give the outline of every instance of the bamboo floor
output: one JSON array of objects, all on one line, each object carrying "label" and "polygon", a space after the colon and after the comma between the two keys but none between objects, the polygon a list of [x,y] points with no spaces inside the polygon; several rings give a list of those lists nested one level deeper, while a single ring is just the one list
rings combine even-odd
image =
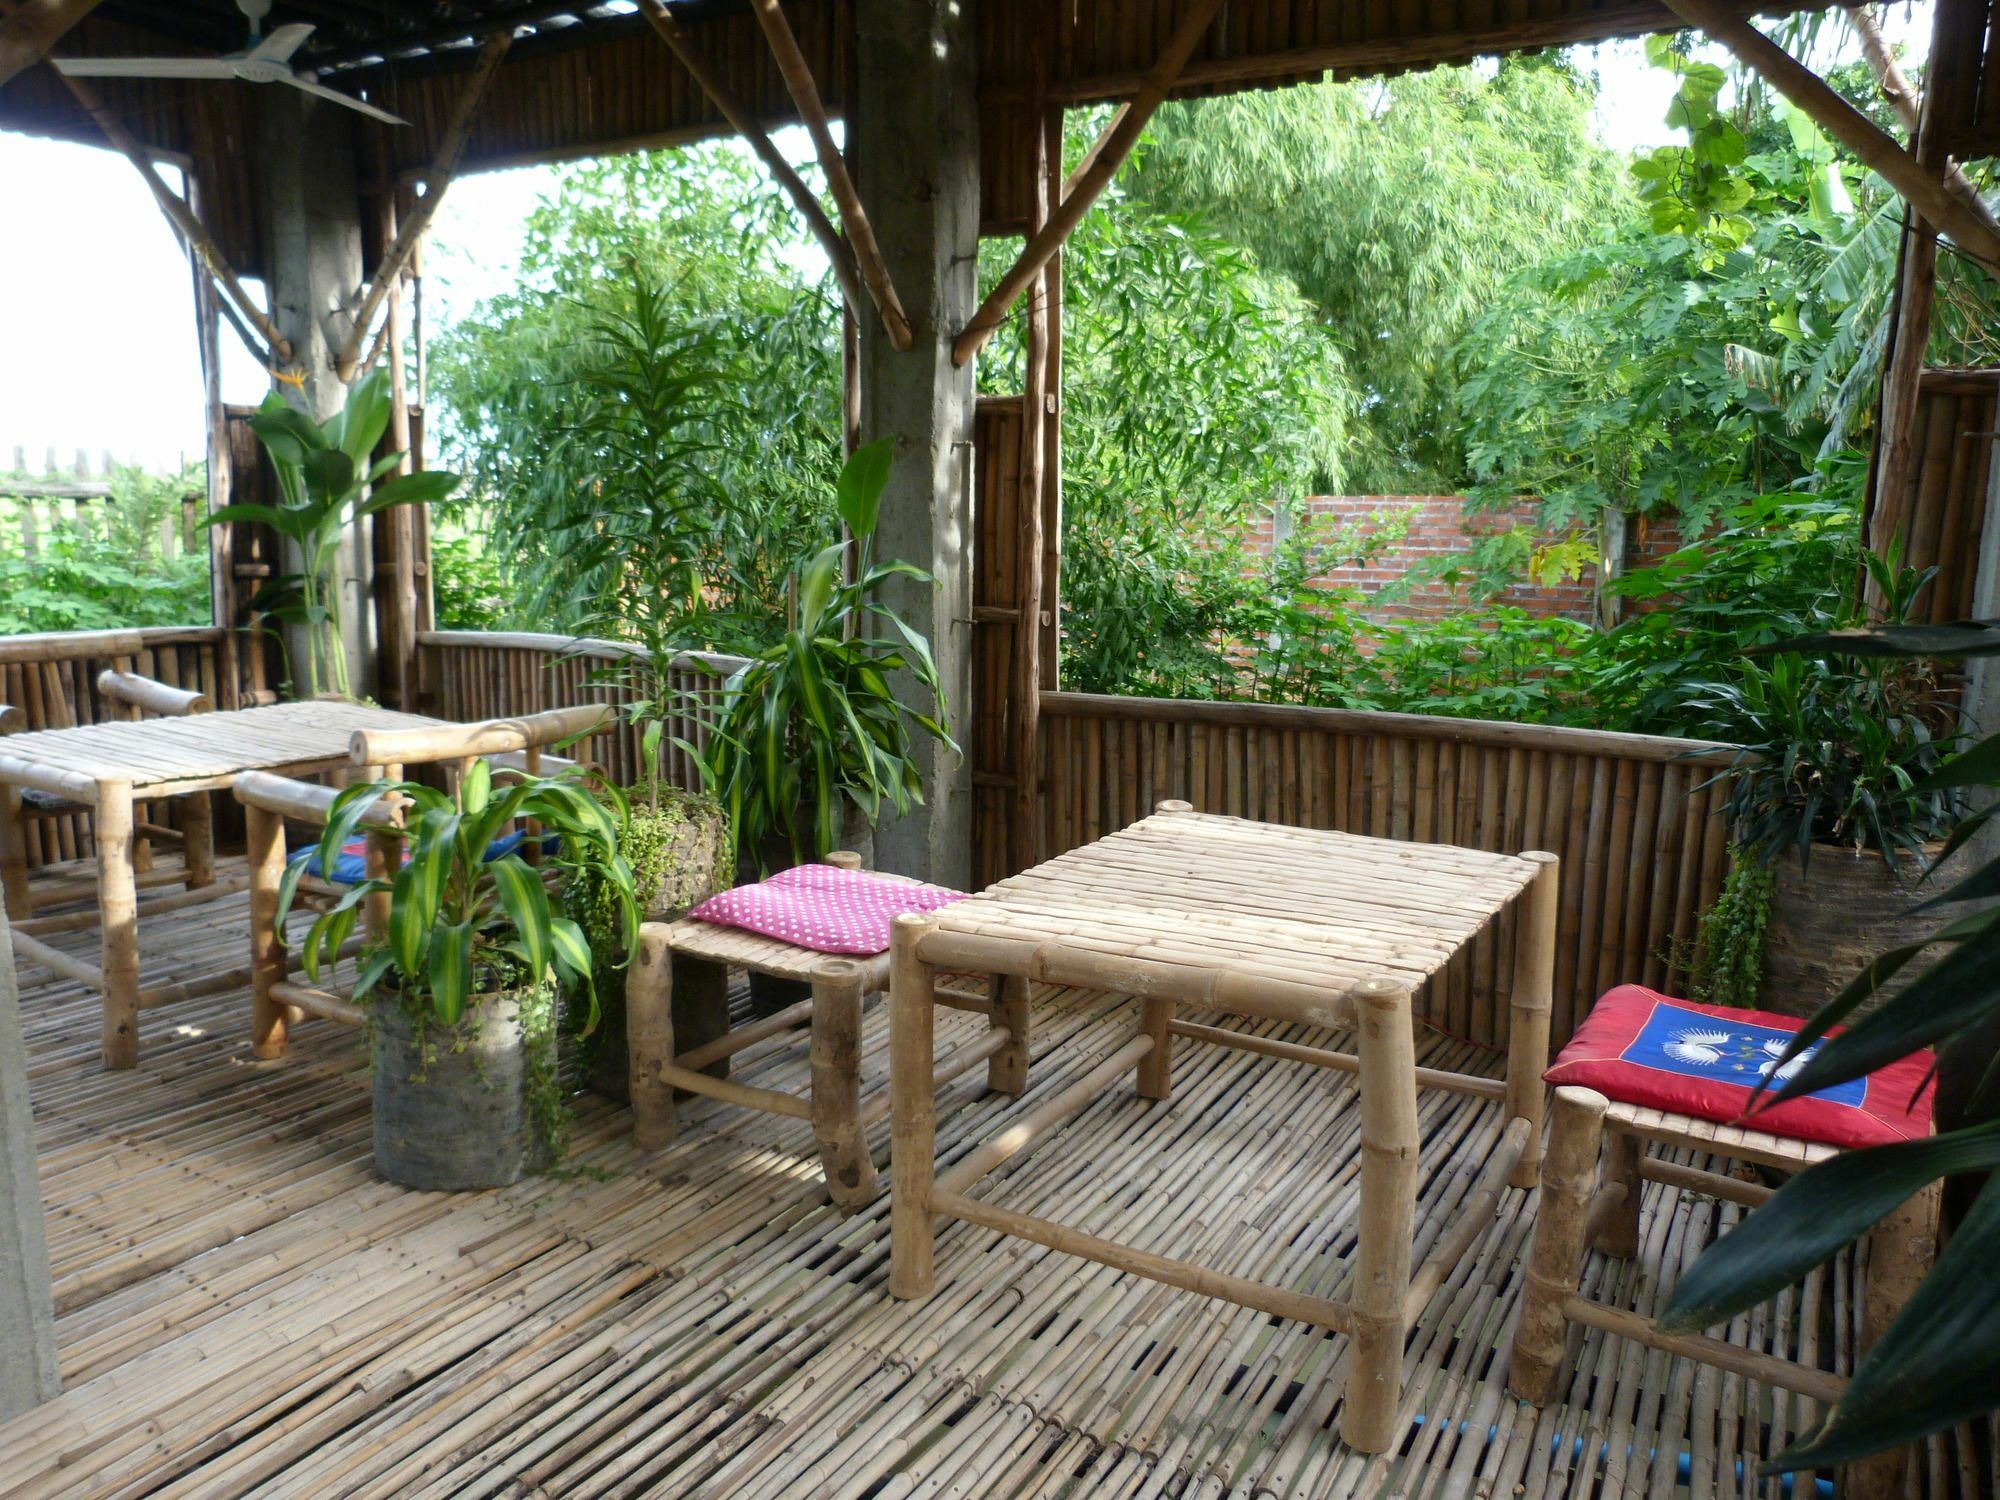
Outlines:
[{"label": "bamboo floor", "polygon": [[[1346,1351],[1343,1338],[1166,1288],[960,1223],[941,1234],[938,1292],[921,1306],[889,1299],[887,1198],[846,1219],[825,1203],[806,1123],[691,1100],[675,1148],[647,1159],[631,1150],[626,1110],[582,1095],[567,1169],[491,1194],[419,1194],[377,1182],[370,1167],[367,1080],[359,1034],[307,1021],[284,1061],[249,1060],[247,994],[233,993],[146,1015],[137,1070],[99,1069],[97,999],[31,965],[21,978],[66,1394],[0,1429],[0,1495],[925,1497],[1781,1496],[1753,1470],[1810,1416],[1801,1400],[1595,1333],[1571,1335],[1581,1354],[1565,1402],[1538,1413],[1503,1389],[1531,1195],[1511,1191],[1409,1338],[1401,1450],[1367,1458],[1334,1438]],[[1328,1296],[1338,1293],[1353,1240],[1357,1125],[1352,1081],[1301,1065],[1182,1043],[1172,1103],[1151,1106],[1114,1087],[1061,1135],[977,1192],[1007,1205]],[[1641,1255],[1628,1265],[1591,1258],[1584,1290],[1645,1311],[1734,1208],[1648,1184]],[[1493,1103],[1426,1092],[1419,1259],[1475,1179],[1498,1124]],[[1101,995],[1038,993],[1031,1098],[1057,1091],[1126,1038],[1132,1011]],[[1731,1338],[1846,1365],[1854,1331],[1853,1266],[1844,1258],[1771,1313],[1740,1320]],[[232,963],[246,943],[241,896],[150,922],[147,945],[186,962]],[[940,1155],[948,1163],[1020,1105],[961,1080],[940,1097]],[[1984,1489],[1966,1450],[1939,1442],[1911,1492],[1943,1499]],[[805,1047],[777,1042],[744,1053],[738,1073],[762,1085],[804,1090]],[[1496,1056],[1423,1032],[1420,1063],[1497,1073]],[[870,1082],[886,1067],[885,1013],[869,1007]],[[942,1013],[940,1045],[977,1019]],[[886,1128],[870,1136],[886,1168]]]}]

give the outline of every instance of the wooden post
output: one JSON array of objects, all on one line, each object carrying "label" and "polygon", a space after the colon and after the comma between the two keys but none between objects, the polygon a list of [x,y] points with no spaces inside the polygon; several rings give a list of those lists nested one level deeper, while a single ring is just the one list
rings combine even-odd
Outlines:
[{"label": "wooden post", "polygon": [[40,1191],[28,1075],[28,1059],[22,1036],[17,974],[7,919],[0,915],[0,1350],[0,1424],[61,1392],[45,1228],[46,1217]]},{"label": "wooden post", "polygon": [[253,1057],[268,1060],[284,1055],[288,1038],[288,1007],[273,996],[271,987],[287,979],[288,966],[284,934],[278,923],[278,898],[287,854],[282,814],[253,803],[245,804],[246,862],[250,880],[249,901],[252,977],[251,1029]]},{"label": "wooden post", "polygon": [[[1899,1315],[1936,1260],[1941,1184],[1932,1182],[1886,1216],[1867,1234],[1868,1263],[1858,1352],[1866,1354]],[[1908,1445],[1859,1460],[1843,1473],[1842,1500],[1899,1500],[1904,1495],[1906,1474],[1919,1457],[1919,1449]]]},{"label": "wooden post", "polygon": [[[1014,773],[1013,868],[1026,869],[1038,862],[1041,829],[1040,698],[1042,689],[1040,624],[1044,594],[1044,489],[1048,449],[1045,434],[1050,385],[1051,314],[1049,265],[1039,267],[1029,283],[1024,390],[1021,416],[1016,557],[1018,589],[1012,712]],[[1030,238],[1041,231],[1048,221],[1052,173],[1060,172],[1060,136],[1055,163],[1051,164],[1046,119],[1046,63],[1039,31],[1029,45],[1035,78]],[[1141,1092],[1154,1099],[1165,1095],[1145,1093],[1147,1077],[1164,1079],[1168,1063],[1160,1047],[1141,1067]]]},{"label": "wooden post", "polygon": [[832,960],[817,966],[812,984],[813,1000],[809,1053],[811,1077],[811,1120],[832,1201],[842,1212],[852,1212],[873,1200],[877,1191],[876,1174],[860,1119],[860,1080],[862,995],[860,966],[852,961]]},{"label": "wooden post", "polygon": [[1510,1001],[1511,1022],[1507,1062],[1507,1108],[1509,1117],[1526,1118],[1530,1123],[1529,1139],[1509,1183],[1524,1190],[1535,1185],[1542,1153],[1542,1126],[1545,1089],[1542,1076],[1548,1063],[1559,904],[1560,860],[1556,854],[1533,850],[1521,856],[1538,866],[1537,873],[1516,902],[1515,960]]},{"label": "wooden post", "polygon": [[645,923],[639,927],[638,941],[629,966],[626,990],[629,1087],[633,1117],[633,1143],[639,1151],[657,1151],[672,1145],[676,1134],[674,1092],[660,1070],[676,1056],[672,1012],[672,954],[665,924]]},{"label": "wooden post", "polygon": [[138,1053],[139,969],[135,873],[132,865],[134,826],[132,789],[126,781],[97,781],[93,823],[98,868],[102,930],[101,971],[103,986],[102,1058],[106,1069],[129,1069],[136,1065]]},{"label": "wooden post", "polygon": [[1594,1246],[1606,1255],[1623,1260],[1637,1254],[1642,1190],[1639,1168],[1646,1144],[1630,1132],[1612,1129],[1605,1140],[1603,1180],[1607,1187],[1622,1186],[1622,1195],[1606,1210],[1592,1209],[1597,1225]]},{"label": "wooden post", "polygon": [[[394,830],[371,826],[366,832],[365,855],[365,873],[369,879],[392,881],[400,869],[403,842]],[[386,941],[391,910],[391,894],[387,891],[378,891],[365,898],[363,905],[363,926],[370,943]]]},{"label": "wooden post", "polygon": [[901,1300],[928,1297],[934,1283],[932,1194],[935,1172],[935,1104],[933,1070],[935,996],[933,971],[917,954],[917,943],[937,926],[936,917],[911,913],[897,917],[892,927],[891,970],[891,1119],[892,1125],[891,1294]]},{"label": "wooden post", "polygon": [[1577,1290],[1587,1221],[1596,1192],[1598,1150],[1607,1098],[1594,1091],[1566,1086],[1556,1091],[1551,1123],[1548,1158],[1542,1173],[1542,1189],[1525,1277],[1508,1387],[1517,1398],[1541,1407],[1553,1399],[1565,1354],[1568,1324],[1563,1302]]},{"label": "wooden post", "polygon": [[0,85],[4,85],[20,72],[46,56],[57,40],[99,4],[102,0],[27,0],[19,11],[0,24]]},{"label": "wooden post", "polygon": [[994,1029],[1006,1029],[1010,1039],[1003,1049],[988,1060],[987,1088],[1017,1097],[1026,1092],[1030,1063],[1031,1017],[1031,987],[1028,978],[1015,975],[995,976],[991,994],[993,1009],[989,1025]]},{"label": "wooden post", "polygon": [[0,893],[4,893],[5,910],[9,918],[17,922],[30,919],[33,914],[33,901],[29,877],[21,789],[12,783],[0,783]]},{"label": "wooden post", "polygon": [[1405,986],[1384,977],[1362,981],[1354,990],[1361,1097],[1360,1206],[1354,1277],[1350,1299],[1353,1344],[1341,1420],[1341,1438],[1352,1447],[1370,1453],[1387,1452],[1394,1444],[1400,1395],[1418,1166],[1419,1142],[1411,996]]},{"label": "wooden post", "polygon": [[178,799],[186,889],[198,890],[214,883],[213,813],[210,793],[203,791]]}]

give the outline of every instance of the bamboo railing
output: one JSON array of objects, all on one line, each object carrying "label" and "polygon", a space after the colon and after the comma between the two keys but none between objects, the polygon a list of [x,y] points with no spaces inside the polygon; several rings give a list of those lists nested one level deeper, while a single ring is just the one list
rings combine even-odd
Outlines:
[{"label": "bamboo railing", "polygon": [[[210,625],[0,636],[0,702],[21,710],[20,731],[91,724],[121,716],[98,692],[97,678],[106,668],[130,671],[179,687],[206,693],[217,708],[235,707],[233,642],[228,632]],[[25,832],[30,869],[77,859],[92,854],[87,811],[57,817],[29,819]],[[172,810],[164,806],[158,810],[171,822]]]},{"label": "bamboo railing", "polygon": [[[1737,752],[1709,742],[1393,713],[1051,693],[1042,697],[1042,858],[1093,840],[1147,815],[1163,799],[1184,799],[1200,810],[1280,823],[1505,852],[1546,849],[1562,858],[1552,1036],[1560,1046],[1601,992],[1626,980],[1665,989],[1684,983],[1699,913],[1713,901],[1727,866],[1721,786],[1711,779]],[[1513,949],[1512,918],[1504,918],[1431,985],[1418,1012],[1454,1036],[1489,1046],[1504,1044]],[[991,849],[974,851],[981,883],[1000,875]]]},{"label": "bamboo railing", "polygon": [[[1545,848],[1563,858],[1552,1037],[1559,1046],[1601,991],[1628,979],[1667,989],[1684,984],[1698,916],[1714,899],[1727,865],[1720,786],[1708,783],[1736,752],[1708,742],[1390,713],[1048,693],[1042,697],[1039,857],[1048,857],[1126,826],[1171,797],[1201,809],[1281,823],[1510,852]],[[631,647],[555,635],[429,632],[419,635],[423,711],[459,721],[500,717],[622,696],[588,678]],[[1427,1019],[1456,1036],[1491,1047],[1505,1043],[1513,942],[1511,921],[1502,921],[1433,984],[1419,1005]],[[974,832],[973,879],[981,887],[1013,871],[1008,839],[989,837],[981,823]],[[637,735],[626,725],[592,746],[617,777],[630,780],[639,761]],[[713,696],[734,659],[712,658],[715,674],[690,663],[677,685]],[[680,784],[692,784],[684,754],[673,753],[667,773]]]},{"label": "bamboo railing", "polygon": [[[594,701],[621,706],[634,696],[616,684],[598,680],[606,669],[640,655],[636,647],[615,641],[557,634],[462,631],[421,631],[417,637],[417,711],[460,722],[517,716]],[[689,711],[670,723],[663,755],[665,775],[673,784],[694,790],[700,784],[688,752],[670,743],[676,737],[698,746],[707,743],[702,706],[715,704],[728,674],[744,663],[739,657],[686,652],[671,675],[669,687],[687,696]],[[640,731],[622,718],[614,732],[591,740],[590,758],[604,765],[616,781],[629,785],[642,778]]]}]

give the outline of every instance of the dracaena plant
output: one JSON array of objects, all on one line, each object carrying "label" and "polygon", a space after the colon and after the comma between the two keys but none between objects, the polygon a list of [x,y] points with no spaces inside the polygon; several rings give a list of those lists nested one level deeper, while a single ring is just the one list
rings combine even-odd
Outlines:
[{"label": "dracaena plant", "polygon": [[[359,1001],[390,981],[409,1005],[446,1026],[459,1022],[475,995],[505,989],[538,988],[556,979],[582,987],[588,998],[587,1031],[595,1022],[597,1008],[590,947],[579,925],[556,911],[542,873],[552,864],[561,879],[586,870],[617,907],[627,952],[638,928],[632,874],[619,848],[627,810],[614,788],[595,794],[580,783],[580,771],[495,784],[486,761],[476,761],[453,797],[412,782],[370,782],[349,787],[333,802],[321,841],[308,859],[289,866],[278,897],[280,930],[303,873],[310,867],[330,880],[341,852],[376,799],[388,791],[407,800],[404,822],[392,831],[406,858],[394,875],[358,882],[313,923],[302,949],[303,966],[314,979],[335,960],[371,894],[388,894],[386,942],[363,955],[352,994]],[[513,824],[530,819],[559,844],[539,870],[515,852],[494,853],[493,845]]]},{"label": "dracaena plant", "polygon": [[[958,747],[945,726],[944,690],[927,639],[877,597],[884,582],[897,575],[928,583],[931,576],[904,561],[877,562],[873,538],[890,467],[891,443],[883,440],[859,448],[844,465],[837,484],[837,509],[852,538],[821,548],[793,574],[796,616],[779,641],[759,652],[727,678],[705,748],[694,749],[707,782],[729,815],[740,849],[755,851],[772,835],[786,840],[795,859],[811,859],[839,846],[845,808],[854,806],[874,825],[887,806],[901,814],[922,800],[919,737],[935,739],[956,754]],[[928,710],[902,701],[892,684],[903,673],[929,703]]]},{"label": "dracaena plant", "polygon": [[[1661,1321],[1673,1331],[1714,1327],[1779,1293],[1939,1177],[1990,1173],[1937,1259],[1901,1312],[1857,1366],[1845,1390],[1816,1431],[1804,1435],[1766,1466],[1772,1473],[1841,1464],[1922,1438],[2000,1407],[2000,1299],[1993,1294],[1993,1268],[2000,1263],[2000,1064],[2000,903],[2000,858],[1990,859],[1918,908],[1940,912],[1940,925],[1926,940],[1883,953],[1809,1018],[1766,1079],[1785,1079],[1769,1096],[1776,1103],[1856,1080],[1921,1049],[1937,1048],[1939,1075],[1960,1098],[1939,1101],[1941,1132],[1925,1139],[1847,1152],[1800,1173],[1708,1250],[1680,1280]],[[1853,630],[1801,639],[1782,649],[1888,663],[2000,656],[2000,620]],[[1914,785],[1920,794],[2000,790],[2000,735],[1953,755]],[[1957,823],[1937,864],[1967,844],[2000,810],[1995,798]],[[1921,956],[1932,965],[1899,986],[1904,969]]]},{"label": "dracaena plant", "polygon": [[267,525],[296,548],[300,567],[267,580],[250,602],[251,610],[300,627],[305,660],[292,663],[297,683],[307,697],[329,690],[344,696],[351,690],[346,655],[341,643],[341,608],[336,566],[341,539],[352,524],[392,507],[443,500],[459,485],[458,476],[436,470],[389,477],[406,455],[376,456],[391,417],[391,402],[386,375],[377,369],[349,388],[342,410],[321,423],[294,408],[277,392],[270,393],[248,422],[271,460],[281,497],[277,505],[241,501],[220,508],[207,518],[206,525],[240,522]]}]

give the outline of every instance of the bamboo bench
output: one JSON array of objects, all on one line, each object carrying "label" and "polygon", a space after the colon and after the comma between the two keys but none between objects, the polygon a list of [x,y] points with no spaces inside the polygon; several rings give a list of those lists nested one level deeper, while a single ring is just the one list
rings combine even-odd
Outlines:
[{"label": "bamboo bench", "polygon": [[[811,1124],[832,1201],[848,1213],[874,1200],[879,1184],[865,1133],[889,1113],[890,1089],[863,1094],[860,1085],[862,1011],[866,999],[889,986],[890,955],[850,957],[826,954],[739,929],[683,917],[672,923],[644,923],[627,983],[627,1029],[635,1146],[648,1152],[667,1148],[677,1136],[676,1089]],[[985,999],[955,992],[939,996],[942,1004],[988,1017],[989,1030],[934,1061],[934,1076],[941,1084],[986,1063],[988,1088],[1017,1096],[1026,1088],[1030,1035],[1028,993],[1025,981],[995,981]],[[810,1087],[806,1098],[730,1079],[727,1073],[731,1057],[762,1040],[809,1025]],[[727,1011],[727,974],[733,967],[809,985],[810,998],[732,1030]],[[844,851],[828,855],[828,862],[859,869],[860,856]]]}]

